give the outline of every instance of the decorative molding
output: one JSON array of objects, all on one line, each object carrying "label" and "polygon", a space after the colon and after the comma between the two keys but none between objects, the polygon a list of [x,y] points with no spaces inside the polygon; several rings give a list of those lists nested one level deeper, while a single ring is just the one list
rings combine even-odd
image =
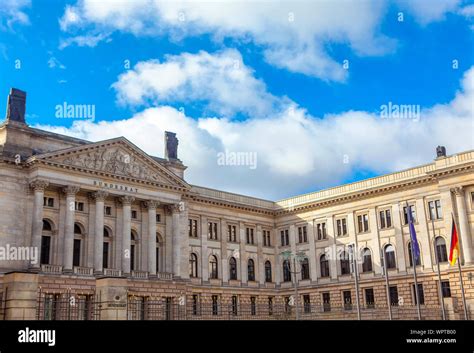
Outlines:
[{"label": "decorative molding", "polygon": [[156,209],[160,204],[160,202],[155,200],[147,200],[149,201],[144,201],[142,204],[144,207],[150,210],[151,209]]},{"label": "decorative molding", "polygon": [[62,189],[63,193],[67,195],[68,196],[74,196],[79,192],[80,188],[79,186],[72,185],[68,185]]},{"label": "decorative molding", "polygon": [[464,190],[462,186],[458,186],[450,189],[451,193],[454,193],[456,197],[460,197],[464,196]]},{"label": "decorative molding", "polygon": [[123,206],[127,206],[132,204],[135,200],[135,197],[126,195],[121,197],[120,196],[119,200],[122,204]]},{"label": "decorative molding", "polygon": [[101,201],[99,202],[104,202],[107,197],[108,197],[109,193],[105,191],[101,190],[98,191],[90,194],[91,198],[95,200],[96,202]]},{"label": "decorative molding", "polygon": [[49,182],[44,180],[36,180],[30,183],[30,187],[36,191],[39,191],[44,192],[45,189],[49,186]]}]

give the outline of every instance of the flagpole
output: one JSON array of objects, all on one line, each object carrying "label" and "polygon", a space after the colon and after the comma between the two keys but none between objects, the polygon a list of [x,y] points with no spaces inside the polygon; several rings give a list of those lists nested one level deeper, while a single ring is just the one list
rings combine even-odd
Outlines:
[{"label": "flagpole", "polygon": [[434,215],[430,213],[431,220],[433,233],[433,243],[436,261],[437,267],[437,271],[439,283],[439,293],[442,310],[442,316],[443,320],[446,320],[445,306],[444,303],[442,288],[442,282],[440,269],[440,265],[436,244],[436,239],[434,221],[433,217]]},{"label": "flagpole", "polygon": [[411,206],[408,205],[408,202],[406,202],[407,208],[407,219],[409,222],[409,230],[410,238],[411,256],[413,268],[414,282],[415,289],[414,287],[417,310],[418,320],[421,320],[421,312],[420,305],[419,294],[416,270],[415,252],[414,241],[416,241],[415,237],[412,236],[412,233],[410,229],[410,226],[413,226],[413,222],[411,210]]},{"label": "flagpole", "polygon": [[356,248],[354,243],[354,245],[351,245],[351,250],[350,254],[352,255],[353,269],[355,280],[356,299],[358,318],[358,320],[361,320],[361,310],[360,306],[359,289],[358,274],[357,261],[354,250]]},{"label": "flagpole", "polygon": [[[464,291],[464,287],[462,275],[462,270],[460,261],[461,257],[461,252],[460,250],[456,260],[458,264],[458,268],[460,280],[460,284],[462,297],[464,312],[465,320],[468,320],[468,316],[467,305]],[[457,232],[457,226],[456,221],[454,217],[454,215],[452,212],[452,216],[454,224],[456,228],[456,234]],[[459,239],[458,242],[459,244]]]},{"label": "flagpole", "polygon": [[386,258],[385,251],[382,250],[384,249],[380,249],[380,250],[382,253],[381,259],[382,263],[382,268],[384,272],[385,275],[386,289],[387,303],[389,316],[389,320],[392,320],[392,313],[390,299],[389,284],[388,271],[386,267]]}]

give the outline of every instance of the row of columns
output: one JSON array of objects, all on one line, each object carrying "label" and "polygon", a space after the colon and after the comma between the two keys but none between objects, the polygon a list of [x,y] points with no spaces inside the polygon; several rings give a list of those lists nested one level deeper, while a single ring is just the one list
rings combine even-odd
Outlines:
[{"label": "row of columns", "polygon": [[[63,268],[66,273],[73,270],[74,225],[75,219],[75,197],[80,188],[76,186],[66,186],[62,191],[66,194],[66,199]],[[102,190],[89,194],[95,203],[94,228],[94,242],[93,265],[95,273],[103,273],[104,211],[105,201],[109,193]],[[132,196],[126,195],[118,198],[123,207],[122,218],[122,242],[121,269],[124,274],[129,274],[131,270],[131,205],[136,199]],[[47,181],[39,180],[30,184],[34,191],[32,234],[32,246],[41,249],[41,244],[43,224],[43,201],[45,188],[49,185]],[[148,230],[145,243],[148,249],[148,271],[151,276],[156,275],[156,234],[157,230],[156,221],[156,210],[160,203],[154,199],[143,202],[148,214]],[[173,273],[177,276],[181,276],[181,260],[182,254],[180,224],[180,212],[183,208],[178,205],[166,205],[172,215],[172,224],[173,262],[172,267]],[[37,263],[32,266],[37,268],[41,265]]]}]

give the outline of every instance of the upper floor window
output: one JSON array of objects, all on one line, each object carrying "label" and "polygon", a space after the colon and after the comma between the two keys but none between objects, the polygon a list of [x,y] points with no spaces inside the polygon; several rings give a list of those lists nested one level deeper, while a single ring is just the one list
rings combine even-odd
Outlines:
[{"label": "upper floor window", "polygon": [[447,262],[448,260],[446,245],[446,243],[443,237],[439,236],[435,239],[436,251],[437,262],[441,263],[443,262]]},{"label": "upper floor window", "polygon": [[420,266],[421,264],[421,260],[419,255],[417,258],[415,254],[412,254],[412,245],[410,240],[407,245],[408,254],[410,267],[414,266],[413,265],[413,257],[415,257],[415,260],[416,266]]},{"label": "upper floor window", "polygon": [[289,244],[289,230],[287,229],[283,230],[282,229],[280,233],[281,235],[281,245],[284,246],[288,246]]},{"label": "upper floor window", "polygon": [[366,213],[357,216],[358,224],[358,233],[362,233],[370,231],[369,230],[369,225],[368,214]]},{"label": "upper floor window", "polygon": [[329,277],[330,274],[329,269],[329,264],[328,260],[324,254],[320,256],[320,265],[321,277]]},{"label": "upper floor window", "polygon": [[105,215],[110,216],[112,215],[112,207],[110,206],[104,206],[104,211]]},{"label": "upper floor window", "polygon": [[392,226],[391,211],[390,209],[386,209],[379,212],[380,228],[382,229],[391,228]]},{"label": "upper floor window", "polygon": [[308,241],[307,238],[307,227],[305,226],[301,226],[299,227],[298,228],[298,239],[299,243],[306,243]]},{"label": "upper floor window", "polygon": [[228,241],[231,242],[237,242],[237,229],[236,225],[228,225]]},{"label": "upper floor window", "polygon": [[263,245],[268,247],[271,246],[271,235],[270,230],[263,230]]},{"label": "upper floor window", "polygon": [[247,267],[248,273],[248,281],[255,281],[255,265],[253,259],[249,259],[248,262],[248,269]]},{"label": "upper floor window", "polygon": [[254,229],[252,228],[247,227],[246,230],[246,240],[247,244],[254,244]]},{"label": "upper floor window", "polygon": [[270,261],[267,260],[265,263],[265,282],[272,282],[272,267]]},{"label": "upper floor window", "polygon": [[337,219],[336,222],[336,226],[337,236],[343,236],[347,235],[347,222],[346,218],[341,218],[343,219]]},{"label": "upper floor window", "polygon": [[341,274],[342,275],[350,274],[350,263],[349,256],[347,252],[343,251],[341,254],[340,260]]},{"label": "upper floor window", "polygon": [[218,239],[217,230],[217,223],[215,222],[208,222],[208,239],[212,240],[216,240]]},{"label": "upper floor window", "polygon": [[131,213],[131,218],[133,219],[137,219],[137,212],[136,210],[132,210]]},{"label": "upper floor window", "polygon": [[317,239],[319,240],[323,240],[327,238],[326,225],[326,223],[324,222],[320,223],[318,223],[316,224],[317,234]]},{"label": "upper floor window", "polygon": [[396,267],[395,256],[395,250],[393,246],[394,245],[389,244],[387,246],[386,244],[384,251],[386,266],[387,269],[393,269]]},{"label": "upper floor window", "polygon": [[291,274],[290,263],[288,260],[284,260],[283,263],[283,278],[284,282],[288,282],[291,281]]},{"label": "upper floor window", "polygon": [[50,197],[44,197],[43,200],[43,206],[48,207],[54,207],[54,198]]},{"label": "upper floor window", "polygon": [[229,274],[230,280],[237,280],[237,263],[235,258],[233,257],[232,256],[229,260]]},{"label": "upper floor window", "polygon": [[308,258],[305,258],[301,263],[301,279],[304,280],[308,280],[310,277],[309,263]]},{"label": "upper floor window", "polygon": [[[411,215],[413,223],[416,223],[416,214],[415,207],[416,206],[412,205],[407,206],[411,209]],[[408,217],[407,208],[406,205],[404,208],[403,206],[404,225],[408,224]]]},{"label": "upper floor window", "polygon": [[209,277],[212,279],[217,279],[218,277],[218,261],[216,256],[215,255],[211,255],[209,262]]},{"label": "upper floor window", "polygon": [[196,254],[195,253],[191,253],[190,255],[189,264],[190,277],[198,277],[198,259]]},{"label": "upper floor window", "polygon": [[192,237],[197,238],[198,236],[198,231],[197,220],[191,219],[189,219],[189,224],[188,229],[189,237]]},{"label": "upper floor window", "polygon": [[441,204],[440,200],[436,200],[428,202],[429,213],[430,215],[430,220],[434,220],[441,219],[442,217],[442,213]]},{"label": "upper floor window", "polygon": [[362,251],[362,257],[363,261],[362,266],[362,272],[371,272],[372,270],[372,263],[371,252],[369,248],[364,248]]},{"label": "upper floor window", "polygon": [[156,223],[160,223],[161,221],[161,214],[157,213],[156,216]]},{"label": "upper floor window", "polygon": [[80,202],[76,201],[75,204],[75,211],[78,211],[83,212],[84,210],[84,202]]}]

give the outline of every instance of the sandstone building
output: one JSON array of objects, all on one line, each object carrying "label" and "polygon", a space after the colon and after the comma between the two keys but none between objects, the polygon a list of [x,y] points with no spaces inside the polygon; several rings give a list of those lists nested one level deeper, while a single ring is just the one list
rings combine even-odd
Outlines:
[{"label": "sandstone building", "polygon": [[[411,318],[413,311],[402,312],[401,308],[414,308],[415,296],[406,205],[411,206],[422,255],[417,267],[420,299],[426,317],[439,315],[441,288],[448,318],[463,318],[458,269],[447,263],[453,214],[460,234],[465,291],[469,309],[474,312],[474,288],[472,282],[474,270],[474,150],[447,156],[441,148],[432,163],[369,179],[274,202],[188,184],[185,179],[185,166],[178,156],[178,141],[174,133],[166,133],[164,158],[150,156],[123,137],[97,142],[91,142],[32,128],[25,123],[26,93],[13,88],[9,96],[6,121],[0,125],[0,250],[0,272],[1,314],[5,319],[53,318],[61,310],[75,313],[74,318],[88,318],[100,301],[100,319],[153,318],[153,305],[166,308],[166,316],[181,305],[189,316],[202,314],[199,309],[208,307],[210,316],[238,315],[239,308],[249,308],[248,316],[277,315],[279,306],[291,313],[296,278],[298,286],[298,300],[302,317],[354,318],[356,298],[352,263],[347,256],[350,244],[356,248],[360,304],[368,318],[386,318],[387,301],[401,318]],[[8,258],[11,250],[38,249],[38,260]],[[296,263],[283,256],[285,251],[307,256]],[[387,292],[382,262],[385,256],[390,288]],[[437,274],[437,257],[440,261],[441,284]]]}]

